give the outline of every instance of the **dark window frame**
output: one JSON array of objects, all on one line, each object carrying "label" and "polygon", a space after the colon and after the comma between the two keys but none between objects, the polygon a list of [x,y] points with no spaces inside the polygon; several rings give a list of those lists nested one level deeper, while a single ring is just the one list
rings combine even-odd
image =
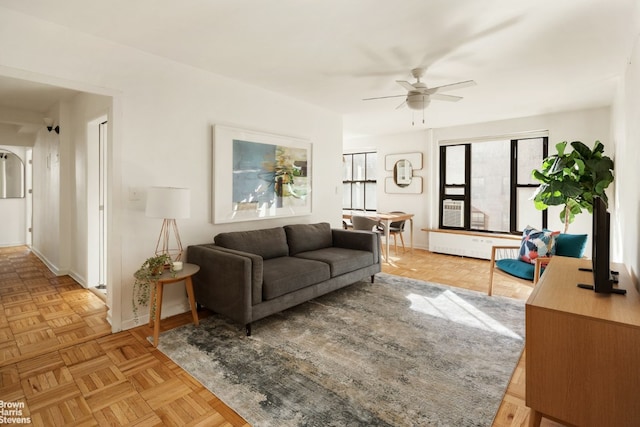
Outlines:
[{"label": "dark window frame", "polygon": [[[343,180],[342,184],[350,184],[351,188],[350,207],[343,206],[343,210],[362,210],[364,209],[354,208],[354,193],[353,189],[355,184],[363,184],[363,206],[365,211],[374,212],[378,209],[366,209],[367,203],[367,193],[365,188],[366,184],[374,184],[377,192],[377,179],[367,179],[369,175],[367,168],[367,155],[374,154],[377,156],[377,152],[373,151],[367,151],[365,152],[361,152],[343,153],[343,158],[348,157],[351,162],[351,180]],[[366,179],[360,180],[353,180],[353,174],[354,168],[353,159],[355,155],[365,155],[365,160],[364,164],[365,170],[364,175]],[[378,171],[376,167],[376,177]]]},{"label": "dark window frame", "polygon": [[[465,143],[440,145],[439,150],[439,197],[438,220],[439,228],[492,233],[504,233],[504,231],[481,230],[471,229],[471,173],[472,169],[471,158],[471,142]],[[509,204],[510,208],[509,229],[508,234],[520,234],[523,230],[517,230],[517,192],[519,188],[536,188],[539,184],[521,184],[517,182],[518,172],[518,141],[533,139],[542,139],[543,158],[548,157],[548,137],[510,138],[510,197]],[[465,146],[465,182],[461,184],[446,184],[446,155],[447,147],[455,147],[458,146]],[[444,200],[464,200],[464,226],[460,227],[444,226],[443,221],[443,210]],[[548,215],[547,210],[541,211],[543,228],[547,228],[548,222]],[[464,193],[460,195],[447,194],[447,189],[462,188]]]}]

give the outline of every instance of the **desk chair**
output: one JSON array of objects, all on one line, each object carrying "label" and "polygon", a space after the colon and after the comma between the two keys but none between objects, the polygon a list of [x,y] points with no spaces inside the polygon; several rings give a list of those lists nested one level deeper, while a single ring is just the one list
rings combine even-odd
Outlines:
[{"label": "desk chair", "polygon": [[523,244],[526,242],[523,236],[523,242],[518,246],[493,246],[491,255],[490,276],[488,295],[491,296],[493,291],[494,278],[494,274],[498,273],[525,283],[532,284],[534,288],[549,261],[551,256],[555,255],[580,258],[584,256],[588,235],[584,234],[557,234],[554,240],[554,247],[549,248],[548,256],[544,256],[536,257],[534,262],[523,261],[521,258]]},{"label": "desk chair", "polygon": [[[396,256],[398,252],[397,241],[397,237],[399,234],[404,254],[406,249],[403,237],[403,234],[405,227],[406,220],[399,221],[395,221],[390,223],[389,230],[389,235],[394,237],[394,249]],[[379,231],[384,235],[385,228],[384,224],[379,224],[378,227]],[[405,214],[405,212],[398,211],[394,211],[390,214]]]}]

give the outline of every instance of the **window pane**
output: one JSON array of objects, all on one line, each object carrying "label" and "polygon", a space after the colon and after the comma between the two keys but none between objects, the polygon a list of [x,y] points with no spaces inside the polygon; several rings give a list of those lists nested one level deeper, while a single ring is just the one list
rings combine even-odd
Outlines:
[{"label": "window pane", "polygon": [[508,232],[510,227],[510,140],[473,143],[471,151],[471,162],[472,166],[471,177],[471,203],[472,221],[476,218],[476,227],[482,226],[489,230]]},{"label": "window pane", "polygon": [[343,183],[343,209],[351,209],[351,185],[353,185],[349,183],[345,183],[344,185]]},{"label": "window pane", "polygon": [[446,146],[446,173],[445,184],[451,185],[452,184],[465,184],[465,146],[461,145],[456,146]]},{"label": "window pane", "polygon": [[365,183],[365,210],[376,210],[377,201],[376,190],[376,183]]},{"label": "window pane", "polygon": [[361,153],[362,154],[353,154],[353,180],[365,180],[365,167],[366,163],[365,154]]},{"label": "window pane", "polygon": [[377,175],[376,171],[377,167],[377,153],[366,153],[366,180],[377,180]]},{"label": "window pane", "polygon": [[445,195],[449,196],[454,195],[464,195],[464,188],[462,187],[449,187],[445,188]]},{"label": "window pane", "polygon": [[352,209],[359,210],[364,209],[364,185],[361,183],[352,183]]},{"label": "window pane", "polygon": [[533,139],[526,139],[518,140],[518,145],[517,158],[518,162],[517,167],[517,184],[537,184],[538,182],[532,176],[532,170],[541,168],[543,159],[543,138],[535,138]]},{"label": "window pane", "polygon": [[343,155],[343,181],[351,181],[352,179],[352,155]]},{"label": "window pane", "polygon": [[522,231],[528,225],[529,225],[538,229],[542,229],[542,216],[541,211],[537,210],[532,199],[531,199],[536,189],[524,187],[516,190],[517,199],[516,203],[517,209],[517,230]]}]

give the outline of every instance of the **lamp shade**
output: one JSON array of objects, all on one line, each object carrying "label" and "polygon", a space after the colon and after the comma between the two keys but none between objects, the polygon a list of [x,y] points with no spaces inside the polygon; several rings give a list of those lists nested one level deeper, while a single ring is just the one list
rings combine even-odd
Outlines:
[{"label": "lamp shade", "polygon": [[185,188],[163,187],[150,187],[147,194],[146,209],[145,214],[149,217],[168,219],[178,219],[189,218],[190,214],[190,189]]}]

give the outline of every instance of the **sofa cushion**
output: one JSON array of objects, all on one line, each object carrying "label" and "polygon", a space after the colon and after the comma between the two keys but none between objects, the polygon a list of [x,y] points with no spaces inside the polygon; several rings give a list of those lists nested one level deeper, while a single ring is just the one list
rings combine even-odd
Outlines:
[{"label": "sofa cushion", "polygon": [[501,259],[496,261],[496,267],[514,276],[527,280],[533,280],[535,271],[535,265],[528,262],[523,261],[516,259],[511,259],[507,258],[505,259]]},{"label": "sofa cushion", "polygon": [[214,239],[216,245],[227,248],[259,255],[265,260],[273,258],[286,256],[290,253],[285,232],[281,226],[276,228],[222,233],[217,235]]},{"label": "sofa cushion", "polygon": [[322,262],[293,257],[282,257],[266,260],[263,264],[263,300],[269,300],[323,281],[330,279],[330,269],[328,264]]},{"label": "sofa cushion", "polygon": [[315,224],[302,224],[288,225],[284,227],[286,234],[289,247],[289,254],[292,256],[302,252],[310,251],[320,249],[327,248],[332,246],[332,235],[331,228],[329,223],[319,223]]},{"label": "sofa cushion", "polygon": [[311,251],[303,252],[296,255],[296,257],[324,262],[330,265],[331,277],[334,277],[369,266],[374,264],[374,256],[372,252],[349,249],[332,247]]}]

